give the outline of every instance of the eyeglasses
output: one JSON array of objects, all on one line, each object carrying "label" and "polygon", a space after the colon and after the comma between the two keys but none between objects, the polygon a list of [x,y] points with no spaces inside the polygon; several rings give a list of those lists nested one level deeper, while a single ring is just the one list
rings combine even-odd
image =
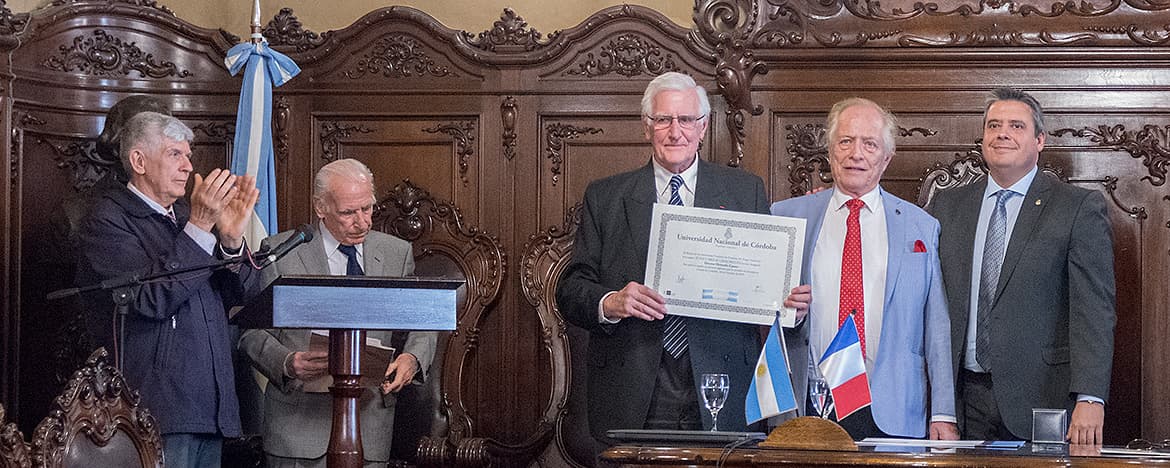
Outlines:
[{"label": "eyeglasses", "polygon": [[657,130],[665,129],[670,127],[673,121],[677,121],[679,127],[683,129],[693,129],[699,121],[705,118],[705,115],[698,116],[688,115],[680,115],[674,116],[660,115],[644,117],[649,120],[653,128]]},{"label": "eyeglasses", "polygon": [[1170,450],[1170,439],[1165,439],[1160,442],[1153,442],[1143,439],[1135,439],[1126,444],[1126,449],[1143,450]]}]

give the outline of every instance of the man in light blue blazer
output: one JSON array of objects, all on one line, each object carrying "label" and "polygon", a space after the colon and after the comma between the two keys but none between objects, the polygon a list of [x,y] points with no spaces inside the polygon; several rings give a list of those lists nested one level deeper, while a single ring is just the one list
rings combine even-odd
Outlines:
[{"label": "man in light blue blazer", "polygon": [[878,183],[894,152],[894,133],[897,128],[893,115],[870,100],[854,98],[835,103],[827,120],[829,156],[834,189],[778,202],[771,206],[771,214],[807,219],[801,286],[794,288],[785,305],[798,309],[798,326],[785,330],[797,395],[807,395],[808,378],[819,374],[815,367],[843,320],[853,318],[861,335],[872,405],[839,421],[853,437],[891,436],[958,440],[955,416],[949,321],[938,256],[939,223],[923,210],[882,190]]}]

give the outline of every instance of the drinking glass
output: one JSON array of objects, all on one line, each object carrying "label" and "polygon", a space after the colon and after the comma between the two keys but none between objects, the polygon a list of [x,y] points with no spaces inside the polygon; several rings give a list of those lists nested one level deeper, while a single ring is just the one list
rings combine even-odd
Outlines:
[{"label": "drinking glass", "polygon": [[810,380],[810,394],[814,409],[821,418],[826,418],[830,410],[830,392],[826,381],[818,376]]},{"label": "drinking glass", "polygon": [[729,389],[729,378],[728,374],[718,373],[708,373],[702,375],[701,382],[701,387],[703,399],[706,407],[711,414],[713,422],[711,431],[717,431],[717,416],[725,401],[728,395]]}]

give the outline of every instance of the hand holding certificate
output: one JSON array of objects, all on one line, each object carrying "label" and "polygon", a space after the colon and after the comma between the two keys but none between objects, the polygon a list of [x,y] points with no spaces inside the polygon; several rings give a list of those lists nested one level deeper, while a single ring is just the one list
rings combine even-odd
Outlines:
[{"label": "hand holding certificate", "polygon": [[645,284],[665,297],[669,313],[685,316],[768,325],[779,311],[781,326],[790,327],[795,326],[795,310],[784,308],[784,300],[799,281],[803,254],[805,223],[803,219],[662,204],[655,204],[647,260]]}]

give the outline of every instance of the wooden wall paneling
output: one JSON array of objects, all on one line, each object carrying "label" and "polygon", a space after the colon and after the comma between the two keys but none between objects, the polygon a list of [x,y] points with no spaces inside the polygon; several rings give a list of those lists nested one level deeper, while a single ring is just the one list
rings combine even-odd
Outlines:
[{"label": "wooden wall paneling", "polygon": [[19,45],[12,34],[20,25],[6,6],[0,4],[0,51],[6,52],[0,55],[0,167],[6,170],[4,177],[0,177],[0,226],[0,272],[0,307],[0,361],[5,363],[0,370],[0,402],[8,408],[9,420],[15,420],[19,415],[19,367],[7,364],[19,360],[19,333],[20,318],[19,289],[19,269],[14,252],[19,249],[18,211],[11,209],[17,196],[15,192],[19,159],[12,142],[12,84],[13,78],[9,53]]}]

